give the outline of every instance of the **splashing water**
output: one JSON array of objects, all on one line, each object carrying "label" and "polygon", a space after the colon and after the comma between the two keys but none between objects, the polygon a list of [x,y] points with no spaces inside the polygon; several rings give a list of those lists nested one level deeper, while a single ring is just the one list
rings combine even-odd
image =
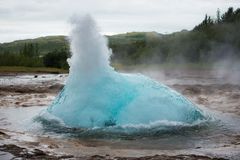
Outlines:
[{"label": "splashing water", "polygon": [[62,120],[64,124],[71,127],[90,128],[95,127],[143,125],[151,125],[158,122],[172,122],[190,124],[206,119],[202,111],[180,94],[164,85],[148,78],[140,74],[126,74],[116,72],[109,64],[109,58],[112,51],[108,49],[106,39],[99,33],[94,21],[90,16],[85,16],[81,18],[74,19],[73,24],[73,28],[70,36],[72,56],[69,60],[70,68],[69,75],[64,88],[56,98],[52,105],[47,110],[47,112]]}]

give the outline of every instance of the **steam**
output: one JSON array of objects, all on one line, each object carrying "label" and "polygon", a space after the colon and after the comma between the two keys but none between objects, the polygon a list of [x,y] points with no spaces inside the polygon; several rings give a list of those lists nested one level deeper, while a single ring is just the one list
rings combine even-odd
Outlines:
[{"label": "steam", "polygon": [[213,65],[212,70],[212,74],[217,78],[222,80],[222,83],[233,84],[240,85],[240,61],[236,59],[231,58],[233,57],[228,57],[228,58],[221,60],[220,60]]},{"label": "steam", "polygon": [[113,70],[112,69],[109,64],[109,58],[111,54],[111,50],[108,49],[106,43],[107,45],[107,39],[100,34],[96,25],[94,21],[90,15],[85,15],[85,16],[81,18],[75,17],[72,18],[72,30],[70,34],[70,44],[72,56],[71,57],[68,61],[70,68],[69,72],[70,72],[69,76],[68,81],[71,81],[72,78],[76,76],[90,76],[95,75],[99,75],[105,74],[100,72],[107,72],[111,70]]},{"label": "steam", "polygon": [[230,41],[227,43],[228,42],[222,43],[213,43],[212,41],[211,46],[210,55],[215,55],[209,58],[212,59],[213,59],[212,66],[210,69],[212,71],[212,75],[218,79],[221,79],[222,83],[237,84],[239,85],[240,83],[240,57],[236,56],[240,54],[240,51],[236,48],[232,46],[230,42],[232,38],[235,36],[227,35],[229,36],[224,38],[228,41]]}]

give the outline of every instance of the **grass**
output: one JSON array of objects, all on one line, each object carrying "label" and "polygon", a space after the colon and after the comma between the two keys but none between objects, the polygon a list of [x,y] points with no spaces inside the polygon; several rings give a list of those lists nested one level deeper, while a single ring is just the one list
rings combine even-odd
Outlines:
[{"label": "grass", "polygon": [[145,69],[177,69],[188,69],[205,70],[210,69],[212,68],[212,64],[208,63],[176,63],[170,63],[152,64],[146,64],[128,65],[124,65],[119,63],[115,63],[111,65],[117,70],[131,70],[140,69],[138,70]]},{"label": "grass", "polygon": [[[114,64],[110,64],[117,70],[131,70],[140,69],[138,70],[145,69],[194,69],[198,70],[211,69],[212,67],[212,65],[211,64],[199,63],[187,63],[177,64],[172,63],[154,64],[147,64],[129,65],[125,65],[118,63],[112,63]],[[0,73],[52,73],[57,74],[64,73],[68,73],[68,70],[64,69],[55,68],[41,67],[31,67],[13,66],[0,66]]]},{"label": "grass", "polygon": [[57,74],[62,73],[68,73],[68,70],[61,69],[57,68],[39,67],[30,67],[14,66],[0,66],[0,73],[53,73]]}]

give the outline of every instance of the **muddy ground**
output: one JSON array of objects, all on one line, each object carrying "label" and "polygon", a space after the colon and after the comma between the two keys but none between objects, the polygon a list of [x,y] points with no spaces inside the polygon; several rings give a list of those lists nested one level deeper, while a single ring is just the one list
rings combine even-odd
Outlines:
[{"label": "muddy ground", "polygon": [[[164,150],[160,149],[138,149],[115,147],[104,145],[96,145],[96,143],[84,142],[74,139],[65,139],[48,136],[41,136],[27,133],[13,129],[8,127],[10,122],[0,115],[0,159],[12,159],[16,158],[23,159],[93,159],[111,159],[122,160],[135,159],[140,160],[147,159],[151,160],[164,159],[180,159],[178,160],[199,159],[205,160],[212,159],[236,159],[240,154],[240,132],[229,135],[231,138],[219,146],[204,148],[202,146],[188,149],[168,149]],[[240,120],[240,81],[233,79],[227,75],[216,75],[214,71],[200,70],[176,70],[172,71],[152,70],[147,70],[142,73],[165,84],[181,93],[198,105],[217,112],[218,114],[229,115]],[[64,85],[67,75],[30,74],[10,75],[5,74],[0,76],[0,108],[16,108],[38,106],[39,108],[48,106]],[[234,74],[240,74],[237,72]]]}]

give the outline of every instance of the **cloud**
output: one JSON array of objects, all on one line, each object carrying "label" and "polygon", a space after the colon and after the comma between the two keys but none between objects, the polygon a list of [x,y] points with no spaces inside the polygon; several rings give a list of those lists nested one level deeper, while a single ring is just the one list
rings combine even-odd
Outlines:
[{"label": "cloud", "polygon": [[168,33],[185,29],[191,29],[203,19],[206,13],[213,16],[216,14],[217,7],[224,11],[230,6],[236,7],[240,6],[240,1],[232,0],[87,0],[89,1],[81,0],[26,0],[22,1],[16,0],[0,0],[0,42],[10,41],[21,38],[32,38],[38,36],[42,36],[50,34],[68,34],[69,29],[68,22],[69,18],[74,14],[83,14],[88,13],[93,15],[101,29],[103,33],[118,33],[136,31],[157,31],[163,33]]}]

